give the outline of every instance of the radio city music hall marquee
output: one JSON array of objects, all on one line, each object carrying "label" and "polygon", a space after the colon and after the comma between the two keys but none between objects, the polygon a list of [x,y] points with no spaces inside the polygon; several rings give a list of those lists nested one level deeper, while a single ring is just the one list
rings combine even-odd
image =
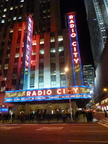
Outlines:
[{"label": "radio city music hall marquee", "polygon": [[12,91],[6,91],[5,95],[4,102],[19,102],[34,101],[49,100],[57,100],[66,99],[73,98],[73,99],[77,98],[75,99],[86,98],[84,99],[89,98],[89,99],[91,98],[90,94],[90,90],[89,88],[84,86],[79,86],[81,87],[72,87],[71,90],[67,90],[69,89],[65,87],[64,88],[60,87],[61,88],[44,89],[28,90]]}]

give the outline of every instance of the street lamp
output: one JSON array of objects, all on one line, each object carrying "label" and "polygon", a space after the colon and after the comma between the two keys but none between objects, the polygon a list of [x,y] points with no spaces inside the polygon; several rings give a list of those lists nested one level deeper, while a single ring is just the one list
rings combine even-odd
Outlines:
[{"label": "street lamp", "polygon": [[107,92],[107,88],[103,88],[103,91],[106,92]]},{"label": "street lamp", "polygon": [[[67,77],[67,73],[69,70],[68,67],[65,67],[64,71],[65,71],[65,74],[66,74],[66,85],[67,85],[67,88],[69,87],[68,77]],[[71,106],[71,99],[69,98],[70,117],[72,122],[72,106]],[[69,89],[69,90],[71,90]],[[70,91],[69,91],[70,92]]]}]

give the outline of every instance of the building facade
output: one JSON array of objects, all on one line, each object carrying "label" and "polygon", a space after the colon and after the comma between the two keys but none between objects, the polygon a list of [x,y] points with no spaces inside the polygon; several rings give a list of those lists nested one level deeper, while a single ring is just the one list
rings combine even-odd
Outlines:
[{"label": "building facade", "polygon": [[[107,61],[107,57],[108,53],[107,51],[108,47],[108,1],[106,0],[89,0],[85,0],[85,4],[87,16],[88,23],[90,35],[92,50],[94,61],[95,67],[95,71],[96,77],[95,77],[94,98],[96,103],[100,104],[102,100],[106,98],[107,93],[103,91],[103,89],[108,87],[108,80],[107,82],[108,77],[106,65]],[[108,105],[108,101],[106,100],[107,102],[103,105]]]},{"label": "building facade", "polygon": [[83,68],[84,84],[85,85],[91,87],[91,89],[94,88],[94,80],[95,76],[94,67],[91,65],[84,65]]},{"label": "building facade", "polygon": [[[53,103],[58,106],[57,108],[65,109],[69,109],[68,98],[73,99],[77,101],[76,99],[90,99],[91,97],[89,94],[89,87],[85,87],[83,82],[82,67],[81,63],[77,32],[76,24],[75,19],[75,13],[71,13],[67,14],[67,20],[68,25],[67,29],[61,29],[60,8],[60,2],[57,0],[38,0],[26,1],[22,0],[18,1],[7,0],[5,1],[1,1],[1,28],[0,49],[1,59],[0,63],[1,75],[4,79],[0,83],[1,92],[5,92],[5,103],[13,103],[17,107],[18,113],[22,109],[29,112],[35,109],[47,109],[47,107],[51,108]],[[66,67],[68,67],[68,72],[66,73],[64,69]],[[47,105],[38,105],[44,102]],[[69,94],[68,90],[71,86],[70,92]],[[50,105],[49,103],[47,100],[50,100]],[[33,34],[31,32],[33,28]],[[17,106],[16,102],[19,103]]]}]

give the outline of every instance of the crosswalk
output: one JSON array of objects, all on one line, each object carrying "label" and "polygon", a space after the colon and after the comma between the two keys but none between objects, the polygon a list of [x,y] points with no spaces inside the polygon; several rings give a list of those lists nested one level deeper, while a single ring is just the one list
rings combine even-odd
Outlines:
[{"label": "crosswalk", "polygon": [[63,127],[41,127],[35,130],[44,131],[42,130],[47,131],[59,131],[63,129]]},{"label": "crosswalk", "polygon": [[101,120],[97,123],[104,126],[108,128],[108,118],[106,118]]},{"label": "crosswalk", "polygon": [[17,125],[0,125],[0,130],[7,130],[8,131],[9,130],[21,128],[21,126]]}]

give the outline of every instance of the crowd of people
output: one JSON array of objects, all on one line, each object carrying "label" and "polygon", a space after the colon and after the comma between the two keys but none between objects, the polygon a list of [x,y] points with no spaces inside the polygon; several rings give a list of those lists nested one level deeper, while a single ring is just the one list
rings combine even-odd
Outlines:
[{"label": "crowd of people", "polygon": [[[64,122],[69,122],[71,118],[70,114],[69,113],[65,113],[65,110],[63,113],[49,114],[45,113],[47,112],[38,111],[37,112],[33,112],[28,115],[24,115],[26,114],[23,112],[22,112],[17,116],[14,115],[14,113],[10,115],[11,114],[5,113],[7,114],[2,114],[0,115],[0,119],[3,123],[9,121],[14,122],[14,120],[21,121],[19,122],[32,121],[30,122],[35,121],[39,122],[44,121],[46,121],[44,120],[49,121],[53,120],[57,121],[62,120]],[[92,122],[93,120],[93,111],[91,110],[86,110],[88,111],[83,110],[79,110],[74,113],[72,113],[72,121],[77,122],[78,122],[82,114],[82,118],[83,118],[85,122]]]},{"label": "crowd of people", "polygon": [[13,122],[15,117],[14,112],[13,114],[5,113],[1,113],[0,115],[0,119],[3,123],[6,122],[10,121],[10,119],[12,123]]}]

